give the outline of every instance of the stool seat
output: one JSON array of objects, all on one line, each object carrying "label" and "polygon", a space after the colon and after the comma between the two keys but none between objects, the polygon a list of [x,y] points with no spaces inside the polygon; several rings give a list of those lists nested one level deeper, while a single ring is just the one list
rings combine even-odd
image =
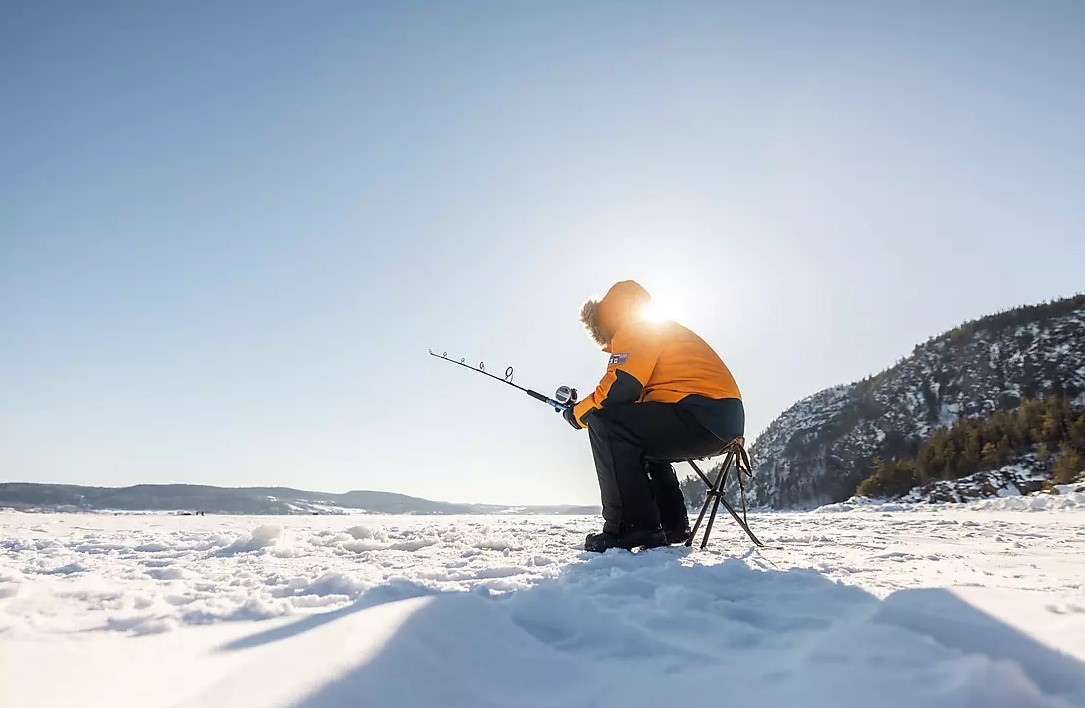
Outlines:
[{"label": "stool seat", "polygon": [[645,459],[652,461],[672,463],[702,461],[715,458],[725,454],[734,446],[744,449],[745,439],[740,436],[734,438],[725,444],[716,451],[709,454],[691,458],[672,458],[654,457],[650,456]]}]

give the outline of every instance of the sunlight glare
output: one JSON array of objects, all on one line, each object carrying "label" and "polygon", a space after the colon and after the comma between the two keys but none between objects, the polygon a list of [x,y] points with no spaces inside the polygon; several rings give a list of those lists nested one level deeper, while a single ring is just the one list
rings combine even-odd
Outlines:
[{"label": "sunlight glare", "polygon": [[673,318],[675,313],[671,307],[665,302],[653,297],[652,301],[646,305],[642,311],[642,316],[647,320],[653,322],[662,322]]}]

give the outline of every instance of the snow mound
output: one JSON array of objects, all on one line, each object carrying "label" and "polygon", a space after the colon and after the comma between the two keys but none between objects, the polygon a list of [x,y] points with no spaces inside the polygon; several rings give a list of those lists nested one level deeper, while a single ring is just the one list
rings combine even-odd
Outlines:
[{"label": "snow mound", "polygon": [[875,499],[859,496],[854,496],[845,501],[824,505],[813,510],[813,513],[843,513],[857,511],[872,511],[891,512],[912,511],[916,509],[915,504],[905,504],[898,501]]},{"label": "snow mound", "polygon": [[968,508],[979,510],[1015,511],[1028,511],[1032,512],[1076,510],[1085,509],[1085,492],[1068,491],[1060,494],[1038,493],[1033,495],[980,500],[967,504]]},{"label": "snow mound", "polygon": [[361,540],[372,539],[379,542],[387,541],[387,535],[384,531],[377,529],[372,529],[368,527],[360,525],[356,525],[346,530],[346,533],[356,540]]},{"label": "snow mound", "polygon": [[14,569],[8,569],[0,566],[0,602],[6,598],[14,598],[19,592],[20,586],[24,580],[22,573]]},{"label": "snow mound", "polygon": [[220,551],[222,555],[251,552],[274,546],[282,535],[283,530],[281,526],[267,523],[256,528],[246,537],[238,538]]},{"label": "snow mound", "polygon": [[376,584],[373,580],[360,579],[351,574],[341,572],[329,571],[312,582],[307,584],[303,591],[307,594],[324,596],[329,595],[341,595],[352,598],[357,598]]},{"label": "snow mound", "polygon": [[474,547],[481,550],[489,550],[507,552],[522,547],[512,539],[507,537],[491,536],[473,543]]}]

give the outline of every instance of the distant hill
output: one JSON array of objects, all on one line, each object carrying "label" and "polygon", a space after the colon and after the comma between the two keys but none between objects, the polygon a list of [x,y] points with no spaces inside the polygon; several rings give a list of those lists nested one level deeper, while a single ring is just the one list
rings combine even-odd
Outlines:
[{"label": "distant hill", "polygon": [[256,514],[260,515],[372,513],[379,514],[499,514],[506,513],[551,514],[598,514],[599,508],[587,506],[550,506],[508,507],[496,505],[447,503],[387,492],[357,490],[339,494],[274,487],[225,488],[216,486],[177,484],[159,485],[139,485],[120,488],[12,482],[0,484],[0,506],[20,509],[90,511],[153,511],[202,512],[218,514]]},{"label": "distant hill", "polygon": [[912,457],[938,429],[953,425],[960,419],[988,417],[993,411],[1015,408],[1024,399],[1043,399],[1054,394],[1080,403],[1085,386],[1085,294],[1048,303],[1017,308],[972,321],[916,346],[911,354],[886,371],[862,381],[826,389],[799,402],[780,415],[757,439],[750,449],[755,475],[751,496],[753,503],[777,508],[808,507],[842,501],[853,495],[859,483],[872,473],[875,459],[890,460]]}]

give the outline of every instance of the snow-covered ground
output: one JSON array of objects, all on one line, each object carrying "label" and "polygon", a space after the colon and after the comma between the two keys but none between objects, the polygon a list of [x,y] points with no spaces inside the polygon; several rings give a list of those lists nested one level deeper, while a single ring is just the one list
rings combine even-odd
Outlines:
[{"label": "snow-covered ground", "polygon": [[598,519],[583,517],[208,517],[0,514],[0,706],[402,706],[481,707],[830,706],[1085,706],[1085,509],[1023,513],[959,505],[932,509],[851,508],[845,513],[754,513],[750,523],[771,547],[757,551],[726,518],[706,552],[677,548],[593,556],[576,550]]}]

